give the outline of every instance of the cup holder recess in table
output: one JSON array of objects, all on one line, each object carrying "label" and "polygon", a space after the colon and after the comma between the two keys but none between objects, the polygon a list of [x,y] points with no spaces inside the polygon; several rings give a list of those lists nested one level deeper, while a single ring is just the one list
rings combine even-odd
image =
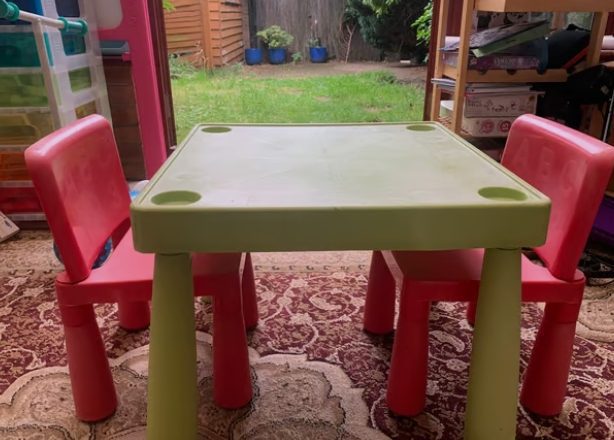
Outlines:
[{"label": "cup holder recess in table", "polygon": [[222,126],[207,126],[209,127],[204,127],[200,130],[207,133],[226,133],[231,131],[231,128]]},{"label": "cup holder recess in table", "polygon": [[414,124],[406,126],[407,130],[413,131],[424,132],[433,131],[436,129],[433,125],[425,124]]},{"label": "cup holder recess in table", "polygon": [[513,188],[503,187],[486,187],[479,189],[478,194],[483,197],[490,200],[495,201],[511,202],[518,201],[523,201],[527,199],[527,195],[523,192],[519,190]]},{"label": "cup holder recess in table", "polygon": [[163,192],[153,196],[151,200],[153,204],[160,206],[178,206],[189,205],[198,201],[201,199],[201,195],[195,192],[189,191],[169,191],[167,192]]}]

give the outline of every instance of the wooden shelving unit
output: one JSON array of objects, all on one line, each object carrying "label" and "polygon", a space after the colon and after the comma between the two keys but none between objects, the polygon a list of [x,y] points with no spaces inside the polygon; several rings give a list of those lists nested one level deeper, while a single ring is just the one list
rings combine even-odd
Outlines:
[{"label": "wooden shelving unit", "polygon": [[[463,4],[458,62],[455,67],[445,66],[439,49],[436,56],[434,74],[435,78],[449,77],[456,80],[456,85],[453,98],[454,108],[450,124],[451,129],[455,132],[461,134],[464,93],[467,84],[474,82],[498,82],[521,83],[544,82],[565,82],[568,73],[562,69],[555,69],[540,73],[532,70],[496,71],[481,72],[468,69],[469,41],[472,29],[474,11],[507,12],[594,12],[591,36],[587,58],[587,68],[599,63],[599,55],[609,12],[614,12],[614,0],[465,0]],[[446,31],[450,0],[441,0],[436,38],[437,48],[445,46]],[[435,84],[432,95],[430,120],[439,120],[441,89]]]},{"label": "wooden shelving unit", "polygon": [[[490,83],[488,82],[499,83],[515,83],[538,82],[564,82],[567,77],[567,71],[564,69],[552,69],[541,73],[534,70],[492,70],[484,72],[476,70],[467,70],[465,79],[467,83],[479,82]],[[458,72],[455,67],[444,65],[443,76],[457,80]]]},{"label": "wooden shelving unit", "polygon": [[527,12],[585,12],[608,11],[614,10],[612,6],[613,2],[608,0],[475,0],[475,10],[498,12],[516,12],[520,11]]}]

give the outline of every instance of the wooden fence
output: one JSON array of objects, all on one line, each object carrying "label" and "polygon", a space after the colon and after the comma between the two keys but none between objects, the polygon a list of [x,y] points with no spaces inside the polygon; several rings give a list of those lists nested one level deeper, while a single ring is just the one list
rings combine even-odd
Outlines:
[{"label": "wooden fence", "polygon": [[187,54],[196,52],[202,48],[204,39],[203,12],[201,0],[174,0],[175,9],[170,12],[165,12],[165,23],[167,39],[167,46],[170,53]]},{"label": "wooden fence", "polygon": [[[348,30],[343,28],[342,23],[346,0],[249,0],[250,30],[250,41],[253,48],[257,43],[256,32],[271,25],[279,25],[295,37],[293,45],[289,48],[291,52],[301,51],[306,56],[308,43],[312,33],[312,24],[314,33],[328,49],[329,55],[340,60],[344,60],[346,56],[349,37]],[[359,32],[356,28],[351,38],[351,49],[348,59],[379,60],[380,51],[368,46],[361,37]]]},{"label": "wooden fence", "polygon": [[345,28],[342,21],[346,0],[173,0],[175,10],[165,13],[165,21],[168,51],[173,54],[185,55],[196,64],[206,64],[210,67],[216,67],[242,61],[245,47],[262,47],[256,36],[256,32],[276,23],[296,37],[293,45],[289,48],[291,52],[302,52],[307,59],[307,46],[313,32],[328,49],[329,56],[341,60],[379,60],[380,52],[364,42],[357,28]]},{"label": "wooden fence", "polygon": [[247,0],[173,0],[174,10],[165,12],[165,21],[168,49],[170,53],[188,56],[196,64],[205,64],[209,67],[218,67],[243,60],[243,51],[248,34],[247,29],[248,22],[247,15]]}]

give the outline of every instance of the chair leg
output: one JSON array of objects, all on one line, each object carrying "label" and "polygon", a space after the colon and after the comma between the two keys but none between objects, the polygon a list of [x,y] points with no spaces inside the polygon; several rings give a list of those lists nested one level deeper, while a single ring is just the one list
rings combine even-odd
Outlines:
[{"label": "chair leg", "polygon": [[404,287],[401,297],[400,311],[395,336],[387,392],[387,400],[390,410],[398,415],[411,416],[419,414],[424,408],[426,397],[428,354],[428,325],[430,302],[426,301],[415,301],[410,298]]},{"label": "chair leg", "polygon": [[250,330],[256,327],[259,319],[254,275],[250,252],[246,253],[242,278],[242,295],[243,313],[246,329]]},{"label": "chair leg", "polygon": [[220,289],[218,294],[213,297],[213,360],[214,400],[218,406],[229,409],[239,408],[249,403],[252,397],[252,391],[245,325],[242,311],[241,290],[241,280],[237,277],[228,280],[225,288]]},{"label": "chair leg", "polygon": [[471,326],[474,326],[476,317],[477,302],[475,301],[471,301],[467,304],[466,317],[466,318],[468,322]]},{"label": "chair leg", "polygon": [[59,306],[64,327],[69,371],[77,419],[88,422],[94,422],[107,418],[115,412],[117,405],[117,399],[113,381],[103,341],[96,320],[92,304],[80,306]]},{"label": "chair leg", "polygon": [[544,416],[552,416],[561,413],[567,389],[567,385],[574,343],[576,323],[580,308],[580,303],[574,304],[548,303],[546,307],[542,321],[525,375],[520,399],[522,404],[531,412]]},{"label": "chair leg", "polygon": [[395,281],[385,261],[381,251],[374,251],[372,254],[368,284],[365,305],[363,323],[364,330],[370,333],[377,334],[386,334],[392,332],[394,328],[395,296]]},{"label": "chair leg", "polygon": [[149,327],[150,319],[150,310],[148,301],[140,301],[138,302],[121,302],[118,304],[119,318],[119,325],[124,329],[130,331],[135,331],[144,329]]}]

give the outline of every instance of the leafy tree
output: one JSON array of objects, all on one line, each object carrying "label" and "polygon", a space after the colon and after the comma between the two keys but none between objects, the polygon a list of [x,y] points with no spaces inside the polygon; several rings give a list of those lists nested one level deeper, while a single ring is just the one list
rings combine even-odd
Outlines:
[{"label": "leafy tree", "polygon": [[402,58],[411,58],[422,60],[429,48],[418,44],[417,30],[411,26],[421,15],[429,0],[347,0],[346,7],[346,19],[353,20],[358,23],[361,34],[367,43],[382,50],[383,55],[390,53],[398,54]]},{"label": "leafy tree", "polygon": [[416,30],[416,36],[418,44],[428,47],[429,41],[430,43],[432,20],[433,4],[432,0],[430,0],[425,7],[422,14],[417,20],[412,23],[412,28]]},{"label": "leafy tree", "polygon": [[398,4],[401,0],[362,0],[363,4],[369,7],[379,16],[385,14],[389,11],[392,6]]}]

